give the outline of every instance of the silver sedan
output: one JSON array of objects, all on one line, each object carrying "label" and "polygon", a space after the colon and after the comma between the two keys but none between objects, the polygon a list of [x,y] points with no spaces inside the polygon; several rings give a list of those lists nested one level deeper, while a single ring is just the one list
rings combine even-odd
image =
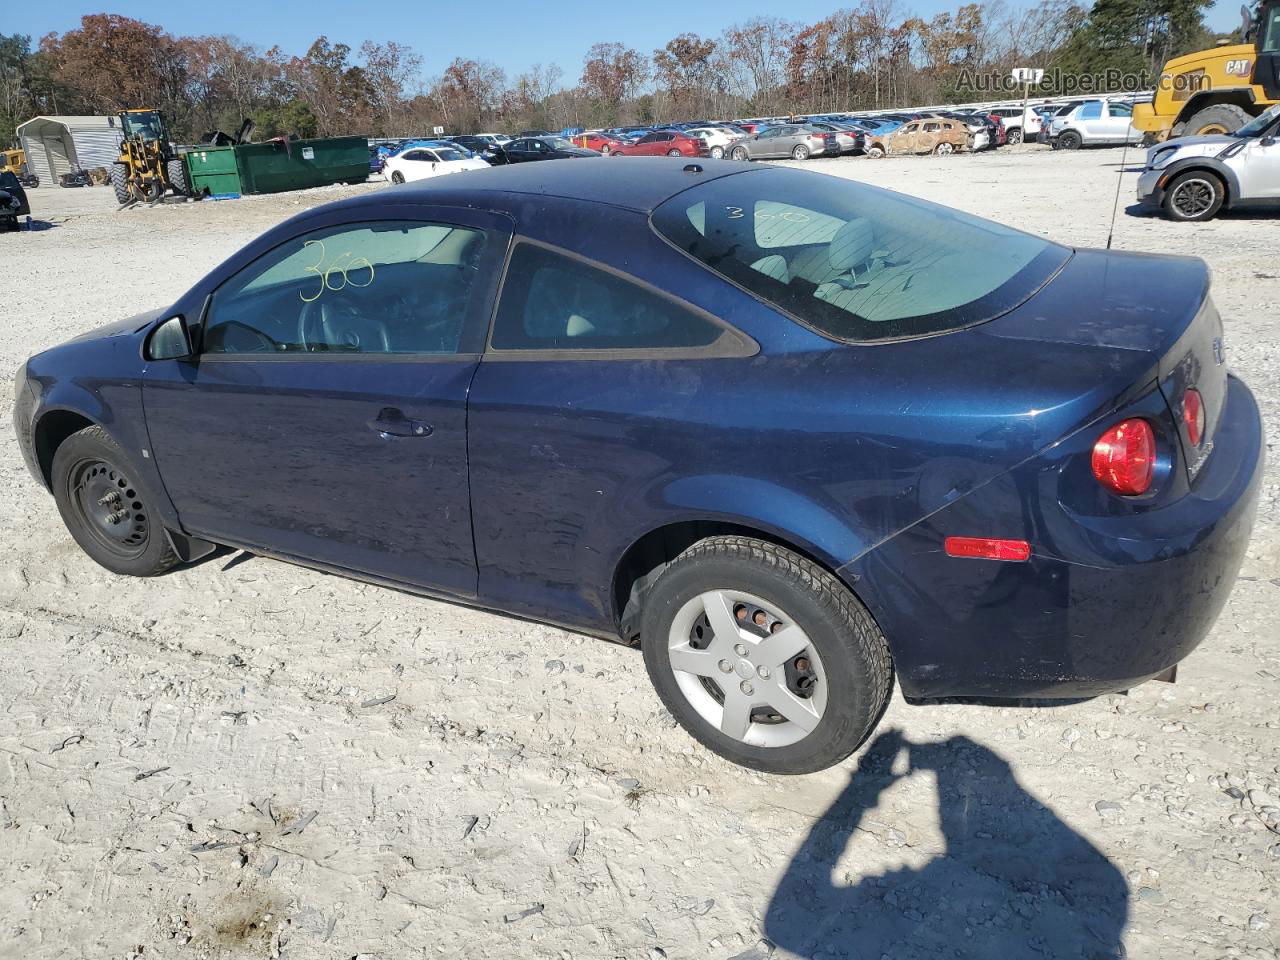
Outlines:
[{"label": "silver sedan", "polygon": [[728,154],[735,160],[772,159],[790,157],[797,160],[803,160],[815,155],[837,154],[841,151],[835,134],[821,130],[809,124],[784,124],[768,128],[734,144]]}]

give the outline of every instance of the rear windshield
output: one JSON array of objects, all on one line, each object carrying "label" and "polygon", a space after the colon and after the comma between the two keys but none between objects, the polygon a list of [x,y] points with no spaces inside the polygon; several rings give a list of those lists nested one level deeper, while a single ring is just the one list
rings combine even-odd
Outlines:
[{"label": "rear windshield", "polygon": [[847,341],[882,341],[942,333],[993,319],[1023,302],[1052,276],[1070,256],[1069,250],[1034,236],[934,204],[845,179],[773,167],[720,178],[672,197],[653,212],[653,223],[658,232],[696,260],[828,336]]}]

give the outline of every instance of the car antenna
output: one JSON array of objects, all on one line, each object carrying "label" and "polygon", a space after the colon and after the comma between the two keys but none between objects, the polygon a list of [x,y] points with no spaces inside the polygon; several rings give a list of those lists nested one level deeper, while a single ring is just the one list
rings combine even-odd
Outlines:
[{"label": "car antenna", "polygon": [[1121,163],[1118,175],[1112,214],[1106,246],[1107,251],[1111,249],[1113,240],[1121,188],[1127,160],[1127,152],[1133,128],[1132,109],[1136,101],[1131,106],[1130,120],[1127,127],[1123,146]]}]

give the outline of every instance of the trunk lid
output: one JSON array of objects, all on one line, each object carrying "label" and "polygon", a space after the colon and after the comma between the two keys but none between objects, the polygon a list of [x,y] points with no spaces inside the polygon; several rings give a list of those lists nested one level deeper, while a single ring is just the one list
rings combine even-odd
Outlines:
[{"label": "trunk lid", "polygon": [[[1209,296],[1210,279],[1207,266],[1198,258],[1165,256],[1085,249],[1077,251],[1059,273],[1029,300],[1011,312],[977,328],[986,336],[1067,344],[1088,348],[1087,365],[1078,371],[1096,385],[1074,412],[1083,419],[1106,412],[1128,394],[1157,383],[1177,427],[1188,477],[1192,481],[1213,447],[1213,435],[1225,403],[1227,384],[1221,319]],[[1201,394],[1205,427],[1194,445],[1182,411],[1186,392],[1193,388]]]}]

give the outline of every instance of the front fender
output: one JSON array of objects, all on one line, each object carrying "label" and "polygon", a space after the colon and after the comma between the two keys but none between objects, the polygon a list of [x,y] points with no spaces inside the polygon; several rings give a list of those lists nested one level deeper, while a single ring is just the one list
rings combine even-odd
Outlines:
[{"label": "front fender", "polygon": [[73,341],[27,360],[26,377],[31,399],[28,441],[43,481],[42,439],[62,414],[73,414],[105,429],[120,446],[167,528],[182,529],[150,452],[142,401],[142,364],[138,337],[117,336],[104,339]]}]

